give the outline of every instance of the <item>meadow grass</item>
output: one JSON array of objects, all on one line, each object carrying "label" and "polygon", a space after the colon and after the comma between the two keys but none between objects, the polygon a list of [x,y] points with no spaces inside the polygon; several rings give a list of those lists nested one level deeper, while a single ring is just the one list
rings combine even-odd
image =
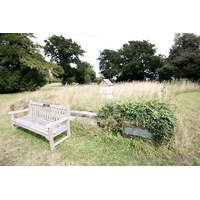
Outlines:
[{"label": "meadow grass", "polygon": [[76,120],[71,122],[71,137],[66,140],[57,146],[54,151],[49,151],[49,143],[45,138],[25,129],[20,128],[13,132],[11,126],[10,117],[7,113],[11,110],[11,106],[15,103],[21,101],[27,103],[31,99],[34,101],[59,105],[70,105],[72,110],[83,110],[97,112],[106,103],[112,100],[101,96],[97,85],[87,85],[69,86],[65,87],[60,84],[49,84],[37,91],[12,94],[0,94],[0,107],[1,111],[0,116],[0,165],[92,165],[96,165],[100,166],[104,165],[123,165],[127,166],[144,165],[199,165],[199,143],[200,127],[199,123],[200,109],[200,92],[198,84],[183,80],[172,84],[168,82],[164,83],[152,82],[142,82],[138,84],[128,83],[123,83],[115,84],[113,88],[113,93],[114,99],[131,99],[135,100],[156,98],[161,99],[170,100],[175,103],[178,109],[176,114],[178,119],[175,130],[175,134],[171,141],[166,145],[158,146],[149,141],[145,141],[140,138],[133,140],[119,136],[115,136],[101,128],[87,124],[84,124]]}]

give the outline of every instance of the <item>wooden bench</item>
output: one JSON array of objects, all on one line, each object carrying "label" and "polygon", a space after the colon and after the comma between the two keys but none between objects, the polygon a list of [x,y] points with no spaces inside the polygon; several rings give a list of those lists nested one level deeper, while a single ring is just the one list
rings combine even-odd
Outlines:
[{"label": "wooden bench", "polygon": [[[10,112],[7,114],[11,115],[11,119],[12,127],[13,131],[15,131],[17,127],[17,126],[22,127],[41,135],[45,137],[49,140],[51,150],[54,150],[54,147],[66,139],[70,137],[70,107],[68,104],[66,107],[62,106],[53,105],[34,102],[31,99],[29,102],[29,108],[27,109]],[[65,131],[67,131],[67,136],[66,136],[60,140],[58,142],[54,143],[54,137],[64,132]],[[29,113],[27,116],[19,118],[14,118],[14,114],[19,113],[26,112],[28,111]]]}]

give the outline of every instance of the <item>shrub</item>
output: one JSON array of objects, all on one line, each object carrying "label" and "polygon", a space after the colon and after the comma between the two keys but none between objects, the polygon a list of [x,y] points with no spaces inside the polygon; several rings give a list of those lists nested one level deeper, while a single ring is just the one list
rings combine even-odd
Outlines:
[{"label": "shrub", "polygon": [[29,106],[29,101],[28,101],[20,100],[22,101],[18,101],[11,105],[10,108],[11,111],[15,111],[16,108],[16,110],[20,109],[18,110],[27,109]]},{"label": "shrub", "polygon": [[109,80],[113,83],[116,83],[116,80],[115,79],[111,79]]},{"label": "shrub", "polygon": [[100,84],[102,82],[103,78],[102,77],[98,79],[97,84]]},{"label": "shrub", "polygon": [[108,103],[104,106],[101,109],[98,113],[98,116],[102,116],[106,119],[107,119],[111,116],[116,115],[116,113],[120,113],[120,118],[123,122],[127,121],[131,125],[148,129],[153,135],[153,139],[158,142],[167,141],[174,135],[175,121],[176,121],[175,116],[174,109],[172,105],[166,102],[157,100],[158,99],[155,99],[151,100],[147,100],[137,101],[137,102],[132,100],[124,101],[123,100],[113,101]]}]

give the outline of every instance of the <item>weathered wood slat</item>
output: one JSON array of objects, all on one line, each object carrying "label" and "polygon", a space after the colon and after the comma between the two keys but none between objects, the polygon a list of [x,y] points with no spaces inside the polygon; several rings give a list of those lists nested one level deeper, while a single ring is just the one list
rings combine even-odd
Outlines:
[{"label": "weathered wood slat", "polygon": [[[46,136],[48,135],[48,129],[40,124],[42,123],[47,124],[51,123],[51,121],[45,120],[44,120],[39,123],[38,120],[34,121],[33,120],[37,117],[32,117],[32,119],[31,120],[27,118],[23,118],[22,120],[22,118],[14,119],[13,122],[15,124],[17,124],[22,127],[26,128],[30,130],[31,128],[31,131],[36,132],[40,134],[41,133]],[[54,137],[63,132],[67,130],[69,128],[65,125],[56,123],[58,124],[57,125],[53,127],[51,125],[52,129],[52,130]]]},{"label": "weathered wood slat", "polygon": [[27,117],[19,118],[14,120],[15,123],[19,122],[22,123],[29,125],[35,126],[36,127],[40,127],[42,130],[47,131],[47,128],[52,127],[53,127],[53,132],[56,133],[63,130],[66,130],[67,128],[66,124],[62,124],[63,121],[68,120],[68,118],[64,118],[59,121],[48,120],[43,118],[39,118],[36,116],[25,116]]},{"label": "weathered wood slat", "polygon": [[68,136],[66,136],[60,140],[53,145],[56,146],[62,142],[63,141],[67,139],[68,138],[70,137]]},{"label": "weathered wood slat", "polygon": [[[51,108],[57,108],[62,109],[66,109],[66,107],[65,106],[61,106],[50,104],[49,104]],[[33,102],[32,101],[31,105],[36,105],[43,106],[43,103]]]},{"label": "weathered wood slat", "polygon": [[30,100],[29,102],[29,106],[30,112],[29,110],[29,115],[32,115],[32,107],[31,106],[32,100]]},{"label": "weathered wood slat", "polygon": [[49,140],[50,146],[50,150],[54,150],[54,146],[55,148],[54,143],[53,137],[52,128],[50,128],[48,129],[49,135]]},{"label": "weathered wood slat", "polygon": [[14,122],[15,124],[20,126],[21,127],[25,128],[29,130],[42,135],[46,137],[47,135],[48,137],[47,131],[45,131],[39,128],[40,127],[29,126],[31,125],[23,122],[18,121],[17,124],[15,120]]},{"label": "weathered wood slat", "polygon": [[53,110],[54,114],[53,119],[55,122],[56,117],[55,119],[56,113],[56,109],[54,108]]},{"label": "weathered wood slat", "polygon": [[34,105],[32,109],[33,109],[32,115],[34,116],[35,114],[35,107]]},{"label": "weathered wood slat", "polygon": [[58,119],[58,109],[56,109],[56,117],[55,121],[59,120]]},{"label": "weathered wood slat", "polygon": [[[59,144],[66,139],[70,137],[70,106],[68,105],[67,107],[54,105],[50,104],[45,104],[36,102],[32,102],[30,99],[29,104],[29,109],[27,109],[19,111],[9,112],[10,113],[7,113],[11,115],[11,119],[13,131],[16,130],[16,125],[20,126],[36,133],[42,135],[48,139],[50,143],[50,149],[53,150],[55,146]],[[67,131],[67,136],[62,139],[54,144],[53,138],[60,134],[64,132],[65,131]],[[14,114],[23,112],[27,112],[25,111],[29,111],[29,115],[19,118],[14,119]]]},{"label": "weathered wood slat", "polygon": [[20,113],[30,111],[30,109],[23,109],[25,110],[12,111],[8,113],[9,115],[12,114]]},{"label": "weathered wood slat", "polygon": [[32,100],[31,105],[38,105],[43,106],[43,103],[33,102]]},{"label": "weathered wood slat", "polygon": [[67,118],[69,117],[65,117],[57,121],[51,123],[45,126],[47,128],[54,126],[63,122],[69,119]]},{"label": "weathered wood slat", "polygon": [[26,123],[30,124],[34,126],[41,127],[41,129],[47,130],[47,127],[46,129],[45,124],[47,125],[48,123],[52,123],[45,120],[44,120],[42,117],[40,122],[38,118],[35,117],[37,116],[25,116],[27,117],[19,118],[14,119],[15,122],[18,123],[16,122]]},{"label": "weathered wood slat", "polygon": [[[53,132],[53,136],[55,137],[66,131],[67,131],[67,135],[70,135],[68,133],[68,129],[64,131],[63,130],[58,132],[57,133]],[[53,131],[53,128],[52,129]]]}]

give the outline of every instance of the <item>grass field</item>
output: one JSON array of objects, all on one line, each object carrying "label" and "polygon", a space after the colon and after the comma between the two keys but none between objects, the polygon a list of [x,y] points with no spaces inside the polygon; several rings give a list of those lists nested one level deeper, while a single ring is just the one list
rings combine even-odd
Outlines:
[{"label": "grass field", "polygon": [[70,105],[72,110],[83,110],[97,112],[107,102],[112,100],[100,96],[98,85],[82,85],[65,87],[60,84],[49,84],[37,91],[31,92],[12,94],[0,94],[0,166],[19,166],[62,165],[67,166],[72,165],[103,166],[123,165],[127,166],[144,165],[200,165],[200,90],[198,84],[183,80],[178,82],[172,83],[142,82],[138,84],[126,83],[115,84],[113,90],[114,99],[147,99],[158,98],[172,101],[177,107],[177,116],[178,120],[175,130],[175,134],[171,141],[167,144],[162,146],[156,146],[152,143],[146,142],[141,139],[136,140],[132,140],[118,136],[114,136],[110,133],[98,127],[87,124],[83,124],[77,121],[71,121],[71,137],[56,147],[54,151],[49,151],[49,143],[45,138],[25,129],[20,128],[13,132],[11,126],[10,117],[7,113],[11,110],[11,106],[16,103],[21,103],[24,107],[31,98],[34,101],[59,105]]}]

